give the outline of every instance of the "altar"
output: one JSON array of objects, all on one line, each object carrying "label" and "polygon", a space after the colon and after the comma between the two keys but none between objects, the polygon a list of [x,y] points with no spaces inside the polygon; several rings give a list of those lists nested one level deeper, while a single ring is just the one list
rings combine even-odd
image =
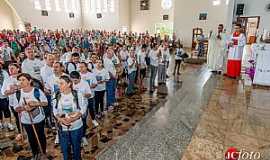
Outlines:
[{"label": "altar", "polygon": [[254,55],[256,64],[255,69],[255,73],[253,83],[254,84],[266,86],[270,86],[270,44],[262,43],[260,44],[253,44],[251,48],[252,48],[252,55]]}]

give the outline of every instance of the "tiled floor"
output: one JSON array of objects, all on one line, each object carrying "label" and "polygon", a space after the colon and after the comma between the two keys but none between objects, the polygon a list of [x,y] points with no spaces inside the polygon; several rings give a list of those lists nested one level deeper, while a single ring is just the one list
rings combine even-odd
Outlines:
[{"label": "tiled floor", "polygon": [[208,106],[205,108],[197,128],[194,133],[190,144],[184,154],[182,160],[224,160],[225,153],[229,147],[234,147],[241,151],[241,150],[249,152],[259,152],[261,156],[260,160],[270,160],[270,121],[270,94],[269,90],[252,88],[243,85],[242,81],[231,80],[220,76],[216,88],[210,99]]},{"label": "tiled floor", "polygon": [[[157,111],[151,112],[140,122],[114,145],[98,155],[97,159],[102,160],[174,160],[179,159],[189,143],[191,139],[193,131],[199,121],[202,110],[206,105],[210,95],[216,83],[216,78],[210,76],[211,74],[203,67],[198,68],[193,68],[189,69],[189,72],[185,72],[181,77],[183,81],[182,88],[172,94],[169,93],[168,99],[166,103],[160,107]],[[169,85],[172,82],[168,82]]]}]

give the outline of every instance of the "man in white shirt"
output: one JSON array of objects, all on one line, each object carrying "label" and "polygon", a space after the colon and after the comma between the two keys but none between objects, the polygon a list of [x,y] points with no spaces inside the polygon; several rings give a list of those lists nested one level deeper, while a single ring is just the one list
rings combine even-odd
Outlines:
[{"label": "man in white shirt", "polygon": [[54,55],[52,54],[47,54],[46,57],[46,64],[42,67],[40,72],[41,74],[42,81],[45,83],[47,82],[49,77],[53,75],[53,70],[52,66],[53,68],[54,59]]},{"label": "man in white shirt", "polygon": [[53,65],[53,74],[48,78],[46,84],[45,82],[45,87],[51,94],[52,95],[59,91],[59,87],[60,79],[61,76],[65,75],[67,75],[63,72],[64,68],[63,64],[59,62],[55,62]]},{"label": "man in white shirt", "polygon": [[68,74],[72,72],[73,71],[78,71],[79,67],[80,59],[80,54],[76,52],[72,54],[71,57],[71,61],[69,62],[67,62],[66,67],[66,73]]},{"label": "man in white shirt", "polygon": [[[41,76],[43,84],[46,86],[49,80],[48,78],[50,78],[53,74],[53,70],[54,56],[53,54],[47,54],[46,57],[46,63],[41,69]],[[44,110],[46,118],[46,122],[50,128],[51,126],[52,128],[52,110],[53,112],[51,101],[52,103],[51,97],[51,93],[46,90],[45,94],[47,98],[48,102],[48,106],[43,108],[45,109]]]},{"label": "man in white shirt", "polygon": [[71,51],[70,47],[66,47],[66,51],[61,57],[61,62],[65,64],[66,63],[70,61],[71,59],[72,52]]},{"label": "man in white shirt", "polygon": [[115,65],[119,64],[119,60],[115,55],[114,57],[114,52],[111,46],[107,50],[106,55],[104,59],[104,68],[108,71],[110,76],[110,79],[107,83],[106,81],[107,99],[107,106],[109,110],[113,110],[113,108],[116,104],[116,94],[115,96],[116,88],[116,70]]},{"label": "man in white shirt", "polygon": [[8,42],[4,42],[3,48],[1,50],[1,56],[4,62],[5,62],[5,66],[2,66],[6,69],[10,62],[11,64],[12,60],[13,59],[15,60],[16,58],[13,52],[13,51],[9,46]]},{"label": "man in white shirt", "polygon": [[208,43],[207,63],[208,68],[214,73],[221,73],[224,67],[224,65],[223,61],[226,54],[227,48],[227,39],[226,34],[224,31],[223,23],[218,26],[218,30],[217,33],[213,33],[211,30],[210,33]]},{"label": "man in white shirt", "polygon": [[134,88],[135,90],[135,82],[137,67],[137,63],[135,55],[135,49],[131,49],[130,54],[130,55],[127,61],[128,65],[128,86],[126,90],[126,95],[129,96],[133,95],[135,93]]},{"label": "man in white shirt", "polygon": [[165,47],[161,49],[161,57],[159,62],[158,71],[158,83],[161,84],[165,84],[166,82],[166,78],[167,68],[169,64],[169,59],[170,55],[169,50],[167,42],[164,46]]},{"label": "man in white shirt", "polygon": [[158,45],[156,44],[154,44],[154,46],[152,50],[151,50],[149,55],[150,59],[150,92],[153,92],[155,87],[155,81],[158,68],[159,62],[159,60],[161,56],[160,50],[158,50]]},{"label": "man in white shirt", "polygon": [[175,65],[173,75],[175,75],[177,69],[177,75],[180,75],[180,68],[182,60],[182,55],[184,54],[183,45],[180,44],[179,46],[178,44],[175,52]]},{"label": "man in white shirt", "polygon": [[139,83],[140,87],[144,90],[145,89],[144,86],[143,81],[146,75],[146,67],[147,69],[146,58],[147,55],[146,51],[147,47],[144,43],[144,45],[142,45],[141,49],[138,53],[137,56],[137,60],[139,69],[139,73],[140,72],[138,76],[139,76]]},{"label": "man in white shirt", "polygon": [[27,73],[29,74],[34,78],[40,81],[41,81],[41,76],[40,71],[41,73],[41,67],[43,67],[44,63],[42,63],[42,61],[36,58],[35,59],[34,53],[32,48],[29,47],[25,49],[25,53],[27,57],[23,62],[21,67],[22,69],[22,73]]}]

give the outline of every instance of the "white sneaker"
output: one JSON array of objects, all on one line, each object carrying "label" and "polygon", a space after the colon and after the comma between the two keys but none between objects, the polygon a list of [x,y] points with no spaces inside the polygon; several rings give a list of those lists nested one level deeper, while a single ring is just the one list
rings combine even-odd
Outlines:
[{"label": "white sneaker", "polygon": [[59,135],[57,134],[56,133],[55,142],[53,143],[58,144],[59,144]]},{"label": "white sneaker", "polygon": [[84,146],[88,146],[88,142],[85,136],[84,138],[83,136],[82,141],[82,145]]},{"label": "white sneaker", "polygon": [[98,122],[96,120],[92,120],[92,122],[94,126],[95,127],[99,126]]},{"label": "white sneaker", "polygon": [[0,129],[3,129],[4,127],[2,123],[0,123]]},{"label": "white sneaker", "polygon": [[14,131],[15,130],[15,126],[10,123],[7,123],[7,127],[10,131]]}]

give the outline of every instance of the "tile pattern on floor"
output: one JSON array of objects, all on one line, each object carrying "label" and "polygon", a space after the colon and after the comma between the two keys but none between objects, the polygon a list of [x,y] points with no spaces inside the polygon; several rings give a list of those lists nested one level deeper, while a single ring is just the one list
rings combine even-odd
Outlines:
[{"label": "tile pattern on floor", "polygon": [[220,76],[216,87],[211,97],[207,107],[204,110],[203,114],[193,135],[191,142],[187,148],[181,160],[223,160],[226,152],[228,148],[233,147],[237,148],[239,151],[243,150],[249,152],[259,152],[261,156],[260,160],[270,160],[270,154],[270,104],[269,102],[270,92],[262,88],[245,86],[243,85],[242,81],[233,80]]},{"label": "tile pattern on floor", "polygon": [[[140,122],[133,128],[115,144],[97,156],[97,160],[179,160],[181,156],[178,151],[184,152],[191,139],[193,132],[199,121],[202,110],[206,105],[211,94],[216,82],[216,77],[211,77],[211,73],[204,67],[199,68],[185,73],[181,75],[182,82],[182,88],[177,91],[173,94],[169,94],[167,102],[158,109],[157,111],[151,112]],[[171,84],[173,83],[167,82]]]}]

